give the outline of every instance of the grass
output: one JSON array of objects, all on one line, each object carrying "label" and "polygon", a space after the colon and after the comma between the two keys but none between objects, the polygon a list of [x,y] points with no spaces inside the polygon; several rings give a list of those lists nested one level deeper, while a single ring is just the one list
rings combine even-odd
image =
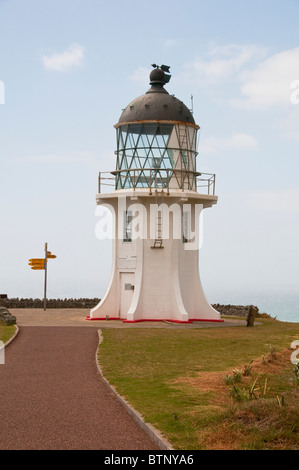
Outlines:
[{"label": "grass", "polygon": [[[252,328],[234,327],[203,329],[102,329],[104,342],[99,346],[99,359],[104,375],[129,402],[144,416],[145,420],[158,428],[168,439],[175,449],[254,449],[299,448],[298,435],[299,414],[297,405],[299,388],[290,359],[290,343],[299,338],[299,323],[285,323],[270,319],[258,319],[263,323]],[[235,386],[235,397],[232,391]]]},{"label": "grass", "polygon": [[16,330],[15,325],[3,325],[3,324],[0,320],[0,341],[2,341],[5,343],[15,334]]}]

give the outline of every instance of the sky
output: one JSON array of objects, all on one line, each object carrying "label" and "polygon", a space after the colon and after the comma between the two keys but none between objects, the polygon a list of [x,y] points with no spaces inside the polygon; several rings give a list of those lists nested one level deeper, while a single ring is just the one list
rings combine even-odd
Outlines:
[{"label": "sky", "polygon": [[134,99],[148,91],[151,63],[169,65],[172,78],[165,88],[190,107],[192,95],[194,118],[200,129],[197,170],[216,174],[217,205],[205,210],[203,218],[203,244],[199,254],[199,269],[204,289],[210,302],[218,302],[251,292],[296,292],[299,284],[298,242],[299,228],[299,39],[298,32],[299,0],[251,0],[210,0],[170,0],[146,2],[142,0],[0,0],[0,292],[12,297],[43,297],[43,271],[32,271],[27,264],[30,258],[43,257],[44,242],[57,258],[48,261],[48,298],[85,297],[102,297],[108,285],[112,262],[111,241],[96,238],[96,200],[98,171],[112,171],[115,167],[116,136],[114,127],[123,109]]}]

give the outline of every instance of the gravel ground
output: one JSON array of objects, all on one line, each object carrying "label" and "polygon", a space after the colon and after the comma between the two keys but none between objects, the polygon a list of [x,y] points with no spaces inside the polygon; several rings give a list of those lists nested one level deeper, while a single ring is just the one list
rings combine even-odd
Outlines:
[{"label": "gravel ground", "polygon": [[5,350],[5,364],[0,366],[0,450],[158,450],[157,446],[129,415],[104,382],[98,372],[95,360],[95,355],[98,344],[98,335],[97,328],[89,328],[77,326],[21,326],[18,336]]},{"label": "gravel ground", "polygon": [[9,312],[17,318],[17,324],[20,326],[68,326],[97,327],[101,329],[106,328],[133,328],[137,329],[148,328],[186,329],[201,328],[215,328],[230,326],[243,326],[247,323],[244,318],[236,319],[226,319],[222,322],[213,322],[203,321],[190,324],[167,322],[151,322],[129,323],[125,323],[121,320],[107,320],[89,321],[85,319],[90,312],[90,309],[46,309],[46,312],[42,309],[9,309]]}]

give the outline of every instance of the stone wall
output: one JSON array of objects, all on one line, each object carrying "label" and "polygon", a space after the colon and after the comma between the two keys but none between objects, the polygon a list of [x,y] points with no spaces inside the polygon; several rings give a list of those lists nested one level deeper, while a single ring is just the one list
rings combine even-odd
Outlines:
[{"label": "stone wall", "polygon": [[12,315],[11,314],[6,307],[2,306],[0,306],[0,322],[5,325],[9,325],[16,324],[16,317]]},{"label": "stone wall", "polygon": [[[245,306],[239,305],[229,305],[231,304],[225,305],[217,304],[213,304],[213,308],[215,308],[220,314],[230,316],[247,317],[250,309],[250,305]],[[258,307],[255,307],[257,310],[258,311]]]},{"label": "stone wall", "polygon": [[[76,299],[70,298],[72,299],[47,299],[46,307],[49,308],[92,308],[99,303],[100,299],[96,298],[84,298]],[[8,308],[44,308],[44,299],[22,298],[7,298],[5,299],[1,299],[1,304]]]}]

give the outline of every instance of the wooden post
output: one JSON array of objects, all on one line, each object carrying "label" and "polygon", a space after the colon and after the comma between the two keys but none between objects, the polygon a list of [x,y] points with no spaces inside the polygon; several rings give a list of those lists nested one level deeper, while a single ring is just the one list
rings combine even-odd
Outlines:
[{"label": "wooden post", "polygon": [[258,312],[258,309],[252,305],[250,305],[249,310],[247,317],[247,322],[246,326],[248,327],[252,327],[254,325],[254,321],[256,316]]}]

